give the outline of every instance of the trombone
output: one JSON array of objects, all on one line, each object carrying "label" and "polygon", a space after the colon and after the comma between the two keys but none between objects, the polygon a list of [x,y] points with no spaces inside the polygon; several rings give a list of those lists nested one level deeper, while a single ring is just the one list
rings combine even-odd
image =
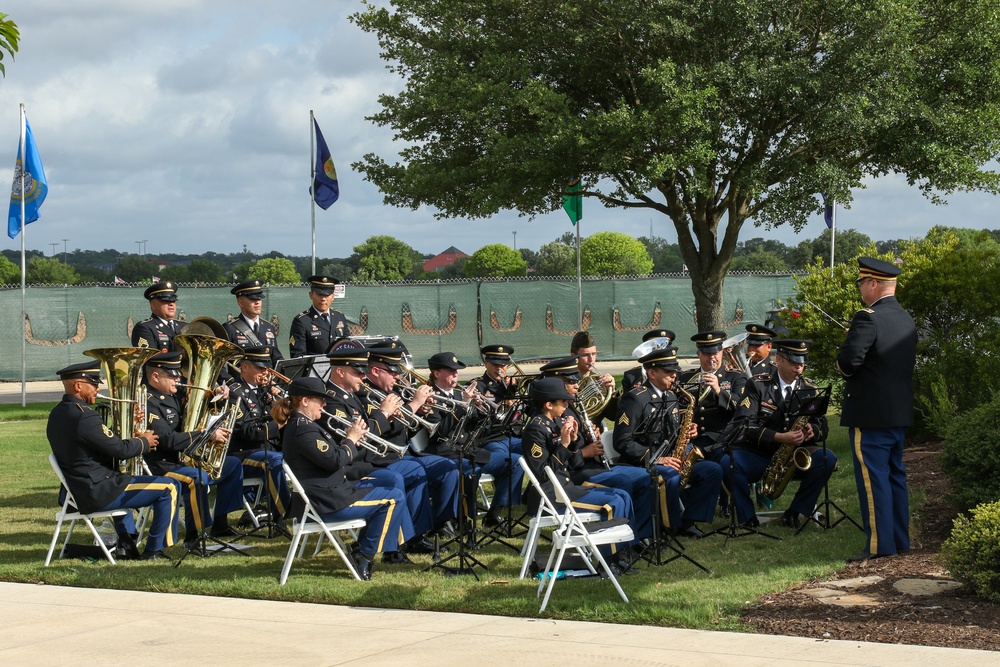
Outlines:
[{"label": "trombone", "polygon": [[[370,432],[368,432],[357,442],[357,446],[367,449],[377,455],[383,457],[387,456],[390,452],[394,452],[401,457],[404,455],[407,449],[407,445],[397,445]],[[350,427],[353,423],[347,419],[331,413],[325,410],[321,409],[321,413],[331,420],[341,424],[346,427]],[[342,438],[346,437],[346,429],[339,429],[335,427],[331,427],[333,432]]]}]

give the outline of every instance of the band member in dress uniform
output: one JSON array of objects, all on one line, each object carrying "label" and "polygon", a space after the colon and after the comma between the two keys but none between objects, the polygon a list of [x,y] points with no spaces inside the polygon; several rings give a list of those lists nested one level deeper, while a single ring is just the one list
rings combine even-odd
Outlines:
[{"label": "band member in dress uniform", "polygon": [[[510,363],[514,348],[507,345],[495,344],[481,347],[480,351],[485,369],[483,375],[475,380],[475,388],[478,395],[485,397],[497,404],[501,410],[510,407],[506,402],[516,395],[517,387],[516,379],[507,377],[506,370]],[[491,441],[482,446],[488,451],[497,452],[508,458],[510,452],[521,454],[519,430],[518,425],[496,423],[490,436]],[[518,489],[511,500],[513,504],[520,504],[520,490]],[[489,407],[484,405],[482,409]]]},{"label": "band member in dress uniform", "polygon": [[578,398],[580,376],[575,355],[554,360],[540,367],[541,378],[555,377],[561,379],[572,400],[562,415],[564,419],[574,418],[579,427],[568,448],[571,455],[566,463],[572,482],[578,485],[596,485],[624,490],[632,499],[635,519],[634,530],[637,540],[649,537],[652,533],[651,515],[652,509],[650,500],[651,486],[649,476],[644,470],[631,466],[612,465],[602,444],[599,429],[591,423]]},{"label": "band member in dress uniform", "polygon": [[913,422],[913,374],[915,363],[917,335],[913,319],[894,297],[900,268],[890,263],[867,257],[860,257],[857,284],[866,307],[855,314],[837,359],[837,367],[846,378],[840,425],[849,427],[856,481],[867,540],[864,549],[850,560],[857,561],[905,552],[910,549],[908,492],[902,454],[906,430]]},{"label": "band member in dress uniform", "polygon": [[[689,389],[696,399],[694,422],[698,427],[698,435],[692,440],[692,444],[700,447],[708,460],[713,460],[727,470],[729,461],[719,444],[722,433],[732,418],[736,405],[733,387],[743,377],[742,373],[725,371],[722,364],[722,344],[725,339],[725,332],[720,330],[698,332],[690,339],[696,343],[699,366],[695,371],[681,374],[679,384]],[[698,386],[689,386],[692,382]]]},{"label": "band member in dress uniform", "polygon": [[241,313],[222,324],[230,341],[244,349],[267,347],[270,351],[270,361],[272,366],[283,357],[278,348],[277,331],[273,324],[265,320],[261,316],[264,295],[261,280],[256,279],[243,282],[231,289],[231,293],[236,296],[237,304]]},{"label": "band member in dress uniform", "polygon": [[[636,526],[632,499],[626,491],[614,488],[582,486],[573,483],[567,465],[573,454],[568,450],[579,426],[573,418],[564,418],[565,410],[573,399],[560,379],[551,377],[535,380],[530,386],[531,416],[523,431],[522,443],[529,467],[548,498],[555,502],[555,492],[543,468],[549,467],[561,482],[573,506],[579,510],[600,513],[603,520],[626,518],[632,526]],[[533,484],[525,493],[525,504],[530,512],[537,513],[541,500]],[[619,571],[628,567],[628,560],[613,557],[608,564]],[[612,544],[606,557],[617,549]],[[602,546],[602,555],[607,547]]]},{"label": "band member in dress uniform", "polygon": [[[570,354],[577,356],[578,368],[582,384],[591,375],[596,374],[595,367],[597,355],[597,344],[588,331],[581,331],[573,336],[571,343]],[[607,419],[613,421],[616,415],[619,394],[615,392],[605,408],[593,419],[594,423],[603,429],[603,421]],[[615,382],[612,375],[606,373],[598,376],[601,385],[605,388],[614,390]]]},{"label": "band member in dress uniform", "polygon": [[[241,461],[233,456],[225,456],[219,480],[213,480],[207,472],[180,463],[179,456],[194,440],[202,435],[202,431],[180,432],[184,411],[177,394],[177,383],[181,377],[181,352],[160,353],[148,361],[144,368],[148,390],[147,415],[149,427],[160,438],[157,450],[145,458],[153,473],[177,479],[184,485],[185,523],[186,530],[185,543],[188,547],[197,539],[199,531],[211,528],[211,535],[216,538],[233,537],[239,535],[228,524],[228,514],[242,508],[243,471]],[[231,436],[229,429],[218,428],[209,437],[210,442],[223,443]],[[218,487],[213,516],[209,513],[208,486]]]},{"label": "band member in dress uniform", "polygon": [[[665,526],[675,533],[698,537],[705,537],[695,522],[712,522],[721,487],[722,469],[718,463],[704,459],[694,464],[686,489],[679,488],[683,460],[673,456],[673,450],[682,426],[681,405],[673,391],[680,369],[676,355],[676,348],[671,346],[650,352],[639,360],[646,371],[647,378],[644,384],[627,392],[621,401],[613,435],[614,446],[620,455],[619,463],[648,469],[650,458],[666,443],[653,465],[664,482],[661,498],[661,518]],[[695,427],[693,423],[689,427],[692,431],[684,435],[693,435]]]},{"label": "band member in dress uniform", "polygon": [[[629,369],[624,372],[622,382],[622,394],[634,388],[641,386],[646,381],[645,370],[641,364],[637,366]],[[658,340],[659,346],[664,348],[670,346],[677,335],[670,329],[652,329],[645,333],[642,338],[642,342],[645,343],[651,340]]]},{"label": "band member in dress uniform", "polygon": [[[419,524],[423,533],[431,528],[430,506],[427,500],[426,476],[420,475],[420,479],[410,478],[412,493],[407,488],[407,481],[400,471],[380,464],[381,458],[365,448],[355,456],[347,472],[348,478],[358,480],[358,486],[378,486],[395,489],[404,495],[404,501],[397,507],[400,511],[400,535],[398,541],[401,545],[417,536],[415,524]],[[330,351],[327,355],[330,365],[330,375],[327,385],[327,412],[350,423],[360,418],[365,422],[367,430],[371,428],[371,421],[359,392],[363,385],[368,364],[369,351],[348,341],[348,344]],[[410,562],[404,553],[389,549],[383,556],[383,563],[402,564]],[[380,409],[394,412],[402,399],[393,394],[380,403]],[[321,421],[321,425],[344,429],[344,425],[331,420]],[[418,475],[422,470],[417,471],[406,465],[407,472]],[[417,504],[412,509],[407,500],[411,496]]]},{"label": "band member in dress uniform", "polygon": [[773,330],[758,324],[752,323],[745,326],[748,335],[746,340],[749,357],[750,376],[765,374],[773,375],[776,371],[776,363],[771,360],[772,342],[777,335]]},{"label": "band member in dress uniform", "polygon": [[148,319],[136,323],[132,330],[131,342],[134,347],[149,348],[156,348],[163,352],[171,352],[175,350],[173,339],[180,331],[182,326],[174,320],[176,315],[177,287],[175,283],[168,281],[156,283],[147,288],[144,293],[144,297],[148,300],[152,313]]},{"label": "band member in dress uniform", "polygon": [[[426,534],[433,529],[439,529],[458,515],[458,490],[459,476],[456,463],[443,457],[430,455],[414,456],[408,453],[402,456],[393,451],[382,457],[372,452],[365,452],[365,458],[375,466],[388,468],[402,476],[416,536],[405,545],[408,553],[428,553],[434,551],[434,545]],[[419,412],[433,392],[432,388],[425,385],[418,388],[407,404],[394,389],[403,372],[403,353],[400,347],[369,348],[367,379],[358,394],[366,410],[370,431],[405,450],[408,444],[409,429],[399,414],[405,408],[411,415]],[[377,398],[371,388],[393,398],[391,403]]]},{"label": "band member in dress uniform", "polygon": [[[441,352],[427,359],[434,391],[431,398],[436,401],[427,417],[428,421],[441,423],[430,440],[428,452],[456,460],[466,445],[467,436],[481,417],[474,406],[470,410],[464,407],[447,405],[437,397],[445,397],[457,401],[475,404],[476,393],[474,383],[462,390],[458,386],[458,371],[467,367],[451,352]],[[519,495],[524,472],[517,463],[518,455],[512,452],[507,454],[480,449],[468,465],[463,464],[463,470],[466,477],[466,499],[475,497],[479,476],[484,473],[493,475],[495,490],[491,504],[484,521],[484,525],[499,525],[501,508],[512,504],[512,492]],[[466,424],[462,432],[456,433],[464,416]]]},{"label": "band member in dress uniform", "polygon": [[[116,461],[141,455],[147,456],[158,447],[158,437],[150,430],[137,437],[124,440],[114,435],[90,406],[94,404],[100,384],[100,363],[94,360],[68,366],[57,372],[65,392],[61,400],[49,414],[46,432],[50,446],[80,512],[87,513],[125,508],[153,507],[153,514],[144,552],[140,557],[135,545],[136,529],[132,513],[113,518],[122,556],[146,559],[168,558],[162,550],[176,541],[180,483],[169,478],[150,476],[131,476],[118,471]],[[65,490],[60,490],[60,505],[65,501]]]},{"label": "band member in dress uniform", "polygon": [[[347,479],[346,468],[358,455],[358,442],[368,431],[363,419],[358,419],[347,428],[337,427],[345,434],[337,439],[317,424],[326,403],[326,388],[322,380],[313,376],[293,379],[289,391],[292,413],[283,430],[283,452],[286,462],[305,491],[310,501],[325,521],[337,521],[361,518],[366,519],[366,526],[360,530],[352,555],[359,577],[370,581],[375,556],[378,552],[398,550],[401,518],[405,515],[405,500],[402,493],[393,488],[363,487]],[[297,493],[292,500],[292,516],[301,516],[304,507]]]},{"label": "band member in dress uniform", "polygon": [[813,382],[802,376],[810,342],[796,339],[774,339],[773,344],[776,349],[776,373],[756,375],[746,384],[733,420],[734,424],[747,423],[743,437],[733,445],[734,479],[726,485],[733,489],[738,522],[752,528],[759,525],[750,496],[748,485],[760,481],[777,451],[784,445],[808,447],[813,458],[808,470],[795,472],[794,479],[799,480],[799,488],[781,519],[782,526],[799,528],[801,517],[812,517],[822,488],[836,467],[837,459],[833,452],[816,446],[816,442],[824,440],[828,430],[825,416],[812,416],[800,429],[791,430],[796,420],[796,415],[807,399],[821,393]]},{"label": "band member in dress uniform", "polygon": [[282,517],[289,506],[290,495],[283,470],[279,426],[270,414],[274,399],[268,371],[271,366],[272,353],[268,347],[247,347],[239,364],[240,373],[228,382],[230,402],[241,399],[239,412],[233,428],[228,453],[243,461],[243,478],[263,478],[266,474],[273,516]]},{"label": "band member in dress uniform", "polygon": [[339,281],[329,276],[316,275],[309,278],[310,289],[309,296],[313,305],[293,319],[290,329],[290,358],[308,355],[327,354],[334,342],[350,335],[347,320],[341,312],[332,309],[334,298],[334,290]]}]

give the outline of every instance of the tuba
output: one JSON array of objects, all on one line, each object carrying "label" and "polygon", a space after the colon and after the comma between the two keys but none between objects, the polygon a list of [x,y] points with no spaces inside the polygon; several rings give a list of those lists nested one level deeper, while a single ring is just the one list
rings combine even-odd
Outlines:
[{"label": "tuba", "polygon": [[[111,403],[112,431],[120,439],[129,439],[145,431],[145,416],[138,420],[136,407],[140,409],[143,416],[146,412],[145,387],[142,383],[142,366],[151,358],[159,353],[159,349],[123,347],[121,348],[97,348],[85,351],[84,354],[100,361],[103,373],[107,381],[109,397]],[[143,459],[139,456],[117,461],[120,472],[134,476],[145,474]]]},{"label": "tuba", "polygon": [[[209,424],[211,402],[214,392],[214,387],[219,375],[227,363],[244,353],[240,347],[226,340],[209,335],[194,333],[180,333],[174,339],[174,344],[187,354],[187,375],[189,392],[180,429],[185,432],[205,430]],[[224,461],[229,443],[211,444],[207,443],[196,452],[191,447],[179,457],[182,464],[212,472],[207,465],[212,461]],[[221,471],[219,467],[212,479],[217,479]]]}]

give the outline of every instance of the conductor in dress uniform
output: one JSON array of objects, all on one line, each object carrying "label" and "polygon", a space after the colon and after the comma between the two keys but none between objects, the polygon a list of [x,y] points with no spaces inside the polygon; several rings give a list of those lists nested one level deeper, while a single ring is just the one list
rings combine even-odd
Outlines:
[{"label": "conductor in dress uniform", "polygon": [[231,292],[236,298],[240,313],[223,324],[229,340],[243,349],[265,347],[269,349],[271,366],[283,358],[277,346],[277,331],[273,324],[263,319],[261,315],[264,296],[263,287],[259,279],[244,281],[232,288]]},{"label": "conductor in dress uniform", "polygon": [[329,276],[317,275],[309,277],[310,290],[309,295],[313,305],[295,317],[290,328],[289,350],[292,358],[308,355],[326,354],[334,341],[350,335],[348,324],[343,314],[332,309],[334,298],[334,290],[339,281]]},{"label": "conductor in dress uniform", "polygon": [[846,380],[840,424],[848,427],[863,523],[867,538],[863,550],[851,558],[850,563],[909,551],[909,512],[906,474],[902,456],[906,431],[913,421],[913,375],[916,354],[917,330],[912,318],[896,299],[895,292],[900,269],[893,264],[869,257],[858,258],[859,273],[856,283],[866,306],[855,314],[835,363]]},{"label": "conductor in dress uniform", "polygon": [[[158,446],[158,437],[149,430],[137,437],[122,440],[113,433],[90,406],[94,404],[100,384],[100,364],[95,360],[72,365],[57,371],[65,392],[60,403],[50,412],[46,432],[53,453],[80,512],[87,513],[124,508],[153,507],[153,516],[142,559],[168,558],[162,550],[176,541],[180,483],[172,479],[152,476],[131,476],[118,471],[115,461],[148,454]],[[114,519],[119,542],[129,556],[138,557],[134,544],[136,529],[132,513]],[[66,497],[61,492],[60,503]]]},{"label": "conductor in dress uniform", "polygon": [[155,283],[144,291],[144,297],[148,300],[152,313],[149,318],[135,324],[132,333],[131,340],[133,347],[150,348],[156,348],[163,352],[173,352],[175,348],[173,342],[174,337],[179,333],[182,327],[175,321],[177,296],[177,287],[175,283],[168,281]]}]

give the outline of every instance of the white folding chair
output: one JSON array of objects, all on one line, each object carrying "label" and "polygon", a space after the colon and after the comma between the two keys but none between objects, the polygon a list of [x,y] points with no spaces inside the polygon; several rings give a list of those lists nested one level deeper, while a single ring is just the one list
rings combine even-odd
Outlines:
[{"label": "white folding chair", "polygon": [[[243,489],[242,498],[244,507],[254,527],[259,528],[260,524],[255,511],[263,494],[264,477],[245,477],[243,480]],[[251,488],[253,495],[253,502],[248,501],[246,491]]]},{"label": "white folding chair", "polygon": [[613,447],[613,429],[606,429],[601,435],[600,439],[603,446],[605,458],[613,465],[617,462],[620,456],[619,452]]},{"label": "white folding chair", "polygon": [[[541,498],[536,515],[529,520],[528,531],[521,551],[523,560],[519,578],[524,579],[531,563],[535,557],[542,528],[558,526],[562,519],[562,512],[558,510],[544,492],[541,485],[531,470],[526,458],[520,457],[519,463],[524,471],[525,476]],[[585,523],[600,521],[600,515],[595,512],[578,512],[579,519]]]},{"label": "white folding chair", "polygon": [[545,471],[553,486],[557,501],[565,506],[565,511],[559,526],[552,532],[553,548],[539,582],[538,595],[545,587],[545,594],[539,612],[544,611],[556,581],[566,550],[572,546],[579,552],[592,574],[598,574],[590,558],[596,557],[601,567],[625,602],[629,601],[613,572],[598,549],[599,545],[629,542],[634,539],[634,534],[630,525],[611,522],[602,522],[588,525],[583,522],[574,508],[568,495],[551,468],[546,467]]},{"label": "white folding chair", "polygon": [[68,520],[69,524],[66,536],[58,558],[63,557],[66,547],[72,536],[76,521],[81,520],[85,522],[92,534],[96,543],[102,550],[108,561],[114,565],[116,561],[95,526],[92,520],[124,516],[131,512],[132,508],[126,508],[88,513],[70,510],[71,505],[76,510],[76,502],[68,486],[54,454],[49,454],[49,461],[62,487],[66,489],[65,499],[61,508],[56,514],[57,524],[45,559],[44,566],[49,566],[63,523]]},{"label": "white folding chair", "polygon": [[[355,531],[367,525],[365,519],[356,519],[341,521],[324,521],[313,506],[306,493],[287,464],[283,462],[282,466],[284,470],[288,486],[292,493],[298,494],[304,504],[302,515],[292,520],[292,537],[279,580],[281,586],[286,583],[294,558],[301,556],[308,534],[319,534],[321,544],[323,535],[330,540],[340,557],[356,580],[361,580],[341,538],[337,533],[341,531]],[[316,544],[318,553],[320,544]]]},{"label": "white folding chair", "polygon": [[479,500],[481,507],[480,513],[486,513],[490,506],[492,498],[485,487],[486,484],[494,484],[495,482],[493,475],[486,473],[482,473],[478,480],[478,488]]}]

